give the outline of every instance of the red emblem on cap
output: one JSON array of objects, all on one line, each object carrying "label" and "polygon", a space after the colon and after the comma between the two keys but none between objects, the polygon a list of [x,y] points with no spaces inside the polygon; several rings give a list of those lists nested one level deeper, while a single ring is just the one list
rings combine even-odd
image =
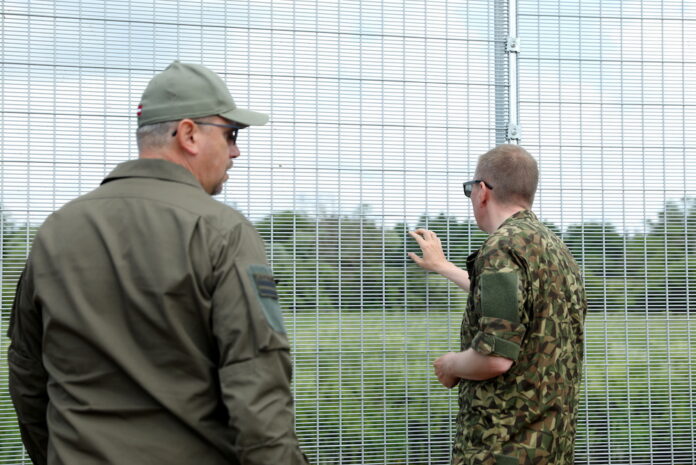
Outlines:
[{"label": "red emblem on cap", "polygon": [[137,111],[137,115],[138,117],[141,116],[142,112],[142,104],[140,104],[139,106],[138,104]]}]

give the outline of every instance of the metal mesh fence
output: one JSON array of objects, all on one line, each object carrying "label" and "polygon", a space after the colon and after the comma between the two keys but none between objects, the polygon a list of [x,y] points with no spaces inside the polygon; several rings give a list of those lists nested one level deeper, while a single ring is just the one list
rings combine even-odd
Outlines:
[{"label": "metal mesh fence", "polygon": [[439,232],[451,260],[460,265],[486,236],[477,227],[460,186],[473,172],[478,155],[505,139],[518,139],[539,160],[542,178],[534,210],[561,234],[583,266],[589,294],[586,367],[576,457],[577,463],[696,463],[694,411],[696,330],[691,311],[696,295],[696,163],[690,160],[687,136],[694,127],[696,89],[688,78],[696,65],[687,52],[695,37],[696,7],[690,2],[648,1],[377,1],[215,2],[47,1],[2,3],[0,91],[0,202],[2,209],[2,343],[0,361],[0,463],[30,463],[23,451],[7,390],[6,330],[15,284],[35,228],[52,211],[95,186],[118,163],[135,157],[135,108],[148,80],[175,59],[204,64],[222,75],[239,105],[272,114],[270,125],[241,132],[241,153],[220,200],[247,214],[266,239],[293,348],[297,427],[303,447],[314,464],[448,463],[457,399],[434,378],[430,362],[442,353],[456,348],[466,296],[441,278],[421,272],[405,255],[418,247],[406,233],[419,225]]},{"label": "metal mesh fence", "polygon": [[556,218],[565,239],[582,264],[587,284],[590,312],[587,325],[586,369],[576,457],[577,463],[695,463],[693,408],[695,335],[693,313],[695,293],[694,247],[696,175],[688,134],[694,126],[694,87],[687,77],[695,62],[687,55],[696,13],[693,2],[647,1],[536,2],[520,1],[518,7],[519,34],[523,44],[519,59],[519,110],[524,146],[537,155],[543,170],[538,211],[546,218]]}]

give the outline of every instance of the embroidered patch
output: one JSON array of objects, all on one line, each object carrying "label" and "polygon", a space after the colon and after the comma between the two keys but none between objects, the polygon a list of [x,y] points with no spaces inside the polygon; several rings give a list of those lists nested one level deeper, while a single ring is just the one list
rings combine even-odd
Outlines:
[{"label": "embroidered patch", "polygon": [[252,277],[254,279],[256,287],[259,293],[262,298],[267,298],[278,299],[278,297],[275,280],[272,275],[265,274],[261,273],[254,273]]},{"label": "embroidered patch", "polygon": [[267,265],[249,265],[247,272],[251,282],[256,292],[264,314],[269,325],[277,332],[285,334],[286,332],[283,321],[282,312],[279,305],[276,284],[272,274],[272,270]]}]

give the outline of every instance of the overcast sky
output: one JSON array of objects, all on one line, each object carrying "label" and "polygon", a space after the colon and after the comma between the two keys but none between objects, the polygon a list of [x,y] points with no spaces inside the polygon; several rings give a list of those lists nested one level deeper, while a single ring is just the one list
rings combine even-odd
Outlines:
[{"label": "overcast sky", "polygon": [[[388,225],[405,220],[413,226],[420,215],[444,212],[462,219],[470,217],[470,206],[461,191],[461,183],[471,177],[477,156],[495,144],[496,110],[496,81],[505,83],[505,69],[495,69],[493,2],[472,0],[455,2],[395,2],[157,2],[155,6],[146,2],[3,2],[1,111],[2,203],[15,220],[41,221],[50,211],[92,188],[118,163],[138,156],[134,142],[135,108],[149,79],[174,59],[202,63],[223,75],[239,105],[271,114],[271,124],[240,135],[241,158],[236,161],[222,199],[257,220],[272,211],[301,210],[311,214],[350,214],[366,203],[373,218]],[[645,1],[519,2],[518,24],[521,47],[519,58],[519,108],[522,142],[540,161],[542,179],[535,211],[562,227],[581,221],[604,220],[635,232],[668,201],[696,195],[696,163],[688,159],[687,137],[696,129],[696,85],[689,79],[696,67],[690,52],[696,44],[694,2]]]}]

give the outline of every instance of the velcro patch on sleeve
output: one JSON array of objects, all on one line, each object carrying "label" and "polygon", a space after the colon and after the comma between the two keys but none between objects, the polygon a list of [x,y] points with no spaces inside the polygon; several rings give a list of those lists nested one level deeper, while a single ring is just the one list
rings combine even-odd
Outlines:
[{"label": "velcro patch on sleeve", "polygon": [[519,315],[517,290],[518,284],[518,275],[514,272],[499,272],[497,273],[487,273],[480,276],[481,308],[482,316],[487,317],[505,319],[519,324]]},{"label": "velcro patch on sleeve", "polygon": [[265,265],[250,265],[247,269],[247,273],[260,301],[263,312],[269,325],[276,331],[282,333],[286,333],[281,310],[279,305],[276,284],[269,266]]},{"label": "velcro patch on sleeve", "polygon": [[526,331],[525,326],[519,323],[515,323],[506,319],[487,317],[482,317],[480,321],[481,329],[473,339],[471,347],[478,352],[484,355],[498,355],[513,360],[517,360],[521,349],[521,344]]}]

